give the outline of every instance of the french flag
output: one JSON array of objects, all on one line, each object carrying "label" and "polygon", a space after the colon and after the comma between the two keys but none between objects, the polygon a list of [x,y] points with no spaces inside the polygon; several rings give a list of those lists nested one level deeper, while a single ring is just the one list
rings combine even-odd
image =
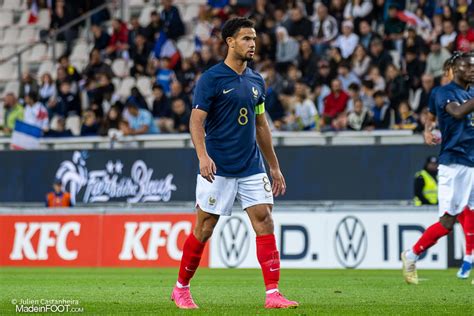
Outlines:
[{"label": "french flag", "polygon": [[402,21],[410,25],[415,26],[420,26],[424,27],[426,23],[422,20],[414,13],[410,11],[406,10],[402,10],[404,11],[398,11],[397,13],[397,17]]},{"label": "french flag", "polygon": [[29,16],[28,20],[28,24],[35,24],[38,22],[39,8],[37,2],[37,0],[33,0],[31,7]]},{"label": "french flag", "polygon": [[10,147],[17,150],[32,149],[38,149],[40,145],[40,139],[42,135],[42,130],[38,127],[28,124],[22,121],[17,120],[15,124],[14,130],[12,134],[11,143]]},{"label": "french flag", "polygon": [[173,69],[180,60],[180,54],[173,41],[169,39],[164,31],[161,31],[159,36],[155,43],[154,54],[156,58],[161,58],[166,57],[170,58],[170,69]]}]

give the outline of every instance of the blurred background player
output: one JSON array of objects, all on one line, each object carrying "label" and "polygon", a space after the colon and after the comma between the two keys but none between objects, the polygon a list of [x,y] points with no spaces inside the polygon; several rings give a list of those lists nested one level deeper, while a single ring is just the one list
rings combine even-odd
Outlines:
[{"label": "blurred background player", "polygon": [[48,193],[46,197],[46,206],[50,208],[72,207],[73,205],[71,201],[70,193],[62,189],[62,183],[60,179],[55,179],[53,182],[53,191]]},{"label": "blurred background player", "polygon": [[[434,103],[442,136],[440,158],[438,195],[439,201],[439,221],[428,228],[414,246],[401,254],[405,281],[409,284],[418,284],[418,277],[416,269],[416,262],[420,255],[436,243],[438,239],[448,234],[452,229],[457,217],[467,205],[470,209],[471,215],[474,210],[474,118],[472,113],[474,109],[474,96],[468,89],[470,84],[474,84],[474,52],[459,54],[453,59],[454,81],[438,89],[436,93]],[[466,234],[466,243],[472,243],[474,234]],[[467,221],[468,226],[474,223],[471,219]]]},{"label": "blurred background player", "polygon": [[428,157],[422,170],[416,173],[415,177],[414,186],[414,203],[416,206],[427,205],[438,205],[437,187],[438,188],[437,182],[438,183],[437,177],[438,161],[437,157],[433,156]]},{"label": "blurred background player", "polygon": [[[474,225],[469,224],[474,221],[474,213],[470,211],[469,207],[466,207],[462,213],[457,218],[463,229],[465,240],[465,255],[460,268],[457,273],[458,278],[464,279],[468,278],[472,267],[472,260],[473,262],[472,254],[474,246],[473,241],[469,238],[467,236],[474,233]],[[427,120],[425,123],[424,135],[425,143],[431,146],[438,145],[441,141],[440,135],[436,131],[436,108],[435,104],[436,94],[440,86],[434,88],[430,96],[428,109],[429,109]],[[448,84],[454,79],[453,68],[453,63],[455,59],[459,58],[460,53],[455,52],[450,58],[446,60],[443,66],[444,73],[441,79],[441,86]],[[471,95],[474,95],[474,86],[471,84],[469,88]]]},{"label": "blurred background player", "polygon": [[[247,67],[247,63],[254,59],[256,32],[252,21],[245,18],[234,18],[226,22],[222,29],[222,37],[228,46],[228,52],[224,61],[212,67],[201,76],[196,87],[190,126],[191,135],[199,161],[200,173],[197,177],[196,197],[197,219],[193,233],[189,235],[184,245],[178,279],[171,298],[179,308],[190,309],[198,308],[191,296],[189,283],[198,267],[206,242],[211,236],[220,216],[230,216],[235,199],[240,200],[242,207],[247,213],[257,236],[256,240],[257,258],[261,266],[266,290],[265,308],[290,308],[298,306],[297,302],[287,300],[278,290],[280,274],[280,258],[276,245],[272,215],[273,195],[285,194],[286,186],[272,143],[271,132],[265,116],[265,82],[259,74]],[[271,184],[265,170],[260,149],[268,163],[273,184]]]}]

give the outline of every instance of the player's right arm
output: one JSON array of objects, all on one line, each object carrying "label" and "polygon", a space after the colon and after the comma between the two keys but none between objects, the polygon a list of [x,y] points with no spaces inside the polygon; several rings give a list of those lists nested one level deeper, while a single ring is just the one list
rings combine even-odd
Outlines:
[{"label": "player's right arm", "polygon": [[215,94],[214,95],[215,82],[212,77],[207,71],[200,77],[196,86],[193,101],[193,109],[191,113],[190,124],[190,130],[191,136],[199,161],[200,174],[203,178],[212,183],[215,178],[216,170],[216,166],[213,160],[209,156],[206,149],[205,138],[205,130],[204,126],[205,122],[214,100]]},{"label": "player's right arm", "polygon": [[212,183],[216,172],[216,166],[213,160],[209,156],[206,149],[205,140],[205,133],[204,124],[207,116],[207,112],[194,108],[191,113],[190,124],[190,130],[191,136],[199,161],[200,174],[207,180]]},{"label": "player's right arm", "polygon": [[439,144],[440,140],[441,139],[433,134],[433,129],[435,128],[436,124],[436,116],[430,112],[428,112],[428,115],[426,121],[424,125],[424,134],[423,132],[424,139],[426,144],[432,146]]}]

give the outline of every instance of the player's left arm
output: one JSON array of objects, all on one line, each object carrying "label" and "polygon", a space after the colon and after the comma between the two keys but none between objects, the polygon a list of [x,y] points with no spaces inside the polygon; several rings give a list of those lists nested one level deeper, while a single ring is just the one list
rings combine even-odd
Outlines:
[{"label": "player's left arm", "polygon": [[[257,143],[262,152],[262,153],[270,168],[270,174],[273,181],[272,185],[272,189],[273,193],[276,197],[280,195],[284,195],[286,191],[286,185],[284,177],[280,169],[279,163],[275,152],[273,147],[272,140],[271,131],[269,126],[264,112],[256,115],[256,133]],[[263,106],[263,103],[260,105]]]},{"label": "player's left arm", "polygon": [[466,102],[465,101],[462,105],[456,102],[451,102],[446,105],[446,111],[452,116],[456,119],[460,120],[464,118],[464,117],[472,112],[474,112],[474,98],[472,98]]}]

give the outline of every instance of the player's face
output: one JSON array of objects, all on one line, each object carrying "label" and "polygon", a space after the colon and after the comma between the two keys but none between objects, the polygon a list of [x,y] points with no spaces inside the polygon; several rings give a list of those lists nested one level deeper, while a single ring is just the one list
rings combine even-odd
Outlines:
[{"label": "player's face", "polygon": [[459,61],[458,65],[458,69],[461,79],[466,82],[472,84],[474,83],[474,57],[467,57]]},{"label": "player's face", "polygon": [[256,39],[256,32],[254,28],[241,28],[237,34],[234,38],[233,43],[231,43],[231,47],[233,47],[235,54],[241,59],[245,61],[252,61],[255,53],[255,49],[256,45],[255,43]]}]

